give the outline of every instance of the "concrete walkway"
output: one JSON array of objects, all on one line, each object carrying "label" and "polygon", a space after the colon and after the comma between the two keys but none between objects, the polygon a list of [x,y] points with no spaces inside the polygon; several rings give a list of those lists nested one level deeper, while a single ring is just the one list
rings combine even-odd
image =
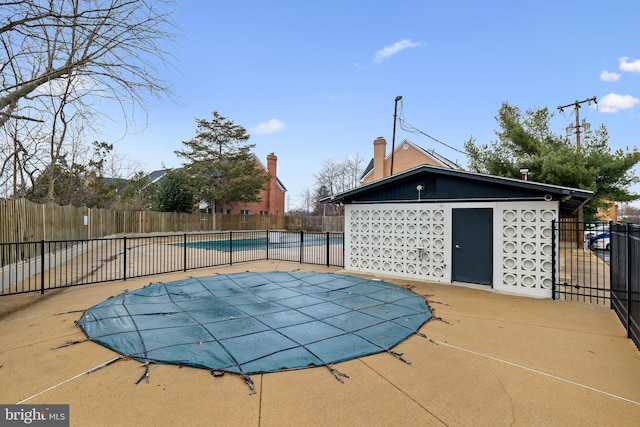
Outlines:
[{"label": "concrete walkway", "polygon": [[[611,309],[568,301],[538,300],[496,293],[489,290],[385,278],[389,282],[408,287],[426,297],[439,320],[430,320],[420,330],[435,342],[414,335],[394,348],[412,363],[408,365],[385,353],[336,364],[338,370],[351,376],[341,383],[324,367],[251,376],[258,392],[254,395],[239,376],[228,374],[214,379],[207,370],[176,366],[151,365],[149,380],[133,385],[145,370],[138,361],[117,359],[117,354],[90,341],[55,349],[66,342],[85,338],[75,323],[83,310],[127,289],[133,290],[152,282],[179,280],[186,277],[246,271],[294,271],[343,272],[338,269],[272,261],[243,264],[71,288],[46,295],[19,295],[0,298],[0,404],[69,404],[71,426],[493,426],[640,426],[640,354]],[[112,361],[108,366],[86,373]]]}]

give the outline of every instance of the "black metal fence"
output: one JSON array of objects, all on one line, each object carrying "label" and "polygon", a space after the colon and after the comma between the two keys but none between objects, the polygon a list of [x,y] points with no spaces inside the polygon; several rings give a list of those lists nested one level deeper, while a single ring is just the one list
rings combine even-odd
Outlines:
[{"label": "black metal fence", "polygon": [[611,306],[627,330],[627,336],[633,340],[640,350],[640,224],[612,224],[610,229],[611,273]]},{"label": "black metal fence", "polygon": [[612,308],[616,313],[627,331],[627,335],[640,349],[640,224],[618,224],[608,223],[588,224],[580,222],[563,220],[559,222],[553,222],[553,298],[599,304]]},{"label": "black metal fence", "polygon": [[6,264],[0,268],[0,296],[31,292],[42,292],[52,289],[126,279],[187,270],[263,260],[274,260],[340,267],[344,267],[344,233],[324,233],[276,231],[238,231],[142,236],[78,240],[0,243],[0,257],[8,256],[19,261]]},{"label": "black metal fence", "polygon": [[610,267],[608,263],[608,251],[592,248],[591,239],[608,229],[609,223],[589,224],[572,220],[552,221],[553,234],[552,251],[554,269],[553,276],[553,298],[599,304],[610,306]]}]

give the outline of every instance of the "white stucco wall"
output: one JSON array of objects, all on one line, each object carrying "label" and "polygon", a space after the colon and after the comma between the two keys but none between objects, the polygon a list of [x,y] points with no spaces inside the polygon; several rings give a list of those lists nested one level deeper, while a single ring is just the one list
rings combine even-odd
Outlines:
[{"label": "white stucco wall", "polygon": [[345,269],[436,282],[451,283],[452,243],[452,209],[463,208],[493,208],[493,289],[535,297],[551,298],[552,292],[552,235],[551,221],[558,218],[558,202],[481,202],[477,203],[447,203],[369,204],[345,205]]}]

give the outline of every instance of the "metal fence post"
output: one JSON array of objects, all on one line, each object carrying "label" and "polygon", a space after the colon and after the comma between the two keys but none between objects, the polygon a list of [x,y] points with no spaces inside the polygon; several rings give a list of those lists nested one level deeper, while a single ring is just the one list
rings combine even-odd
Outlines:
[{"label": "metal fence post", "polygon": [[183,271],[186,272],[187,270],[187,235],[185,232],[183,235],[183,245],[184,249],[183,254]]},{"label": "metal fence post", "polygon": [[44,278],[45,264],[45,241],[41,239],[41,249],[40,258],[41,256],[40,265],[40,273],[41,277],[40,278],[40,282],[41,294],[44,294],[44,290],[45,282]]},{"label": "metal fence post", "polygon": [[123,280],[127,280],[127,238],[128,237],[124,236],[123,241],[124,252],[123,259]]},{"label": "metal fence post", "polygon": [[232,265],[233,263],[233,245],[232,241],[233,237],[233,232],[231,231],[229,231],[229,265]]},{"label": "metal fence post", "polygon": [[326,232],[326,266],[329,267],[330,265],[330,233],[328,232]]},{"label": "metal fence post", "polygon": [[[620,265],[619,264],[620,255],[619,244],[611,245],[619,238],[614,235],[614,228],[610,222],[609,229],[610,248],[609,255],[609,267],[610,301],[610,308],[615,311],[614,300],[614,295],[616,295],[615,288],[614,273],[618,271],[618,268],[615,267]],[[617,250],[613,251],[613,246],[615,246]]]},{"label": "metal fence post", "polygon": [[555,219],[551,221],[552,233],[551,235],[552,243],[551,247],[552,249],[552,300],[557,300],[556,291],[556,270],[557,266],[556,253],[556,221]]},{"label": "metal fence post", "polygon": [[304,243],[304,232],[302,229],[300,232],[300,261],[299,261],[302,265],[303,261]]},{"label": "metal fence post", "polygon": [[[625,272],[626,304],[626,316],[627,338],[632,338],[631,329],[631,279],[632,269],[630,260],[631,254],[631,244],[630,233],[631,231],[628,223],[625,223],[625,241],[626,245],[625,264]],[[610,237],[611,235],[611,228],[610,230]]]},{"label": "metal fence post", "polygon": [[266,238],[267,236],[266,243],[266,259],[269,260],[269,248],[270,234],[268,228],[266,231]]}]

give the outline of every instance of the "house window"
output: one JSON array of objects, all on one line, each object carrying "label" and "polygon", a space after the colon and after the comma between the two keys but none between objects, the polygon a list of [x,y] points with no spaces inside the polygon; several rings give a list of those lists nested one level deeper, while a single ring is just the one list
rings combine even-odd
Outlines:
[{"label": "house window", "polygon": [[262,216],[266,215],[266,211],[261,210],[260,213],[261,217]]},{"label": "house window", "polygon": [[249,215],[249,210],[240,210],[240,214],[243,215]]}]

